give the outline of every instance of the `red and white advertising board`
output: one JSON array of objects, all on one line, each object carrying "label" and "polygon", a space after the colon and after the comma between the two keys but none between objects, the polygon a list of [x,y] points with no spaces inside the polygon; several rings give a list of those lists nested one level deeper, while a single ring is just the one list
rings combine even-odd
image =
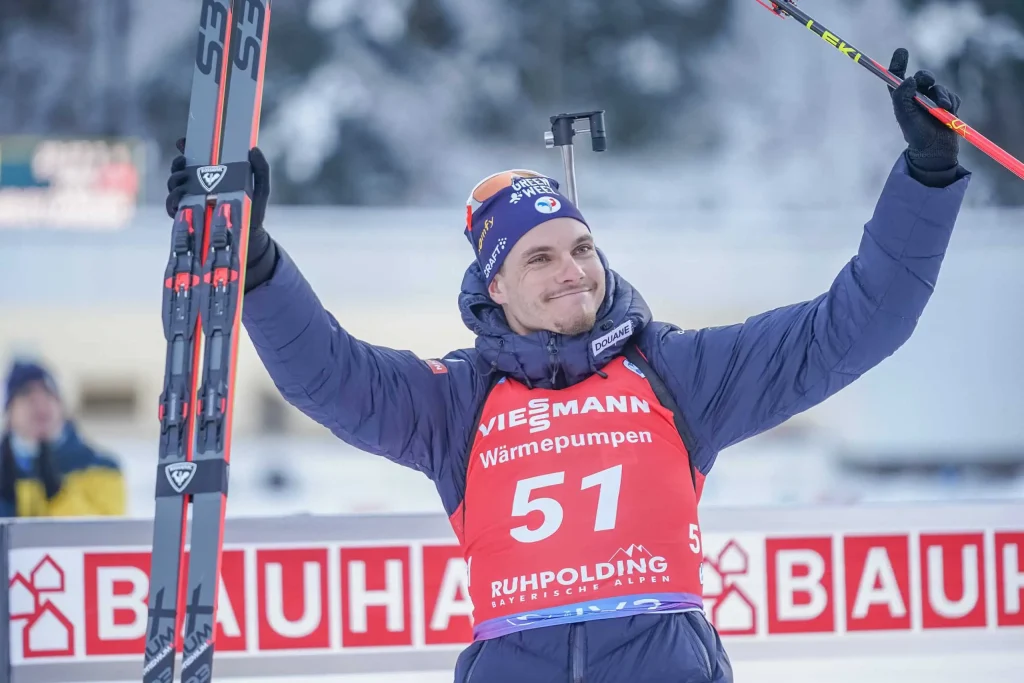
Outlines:
[{"label": "red and white advertising board", "polygon": [[[733,530],[708,525],[703,534],[705,608],[734,659],[758,654],[757,643],[770,644],[773,651],[797,652],[813,642],[817,652],[851,652],[883,642],[894,651],[941,642],[985,649],[1024,644],[1024,505],[949,509],[945,515],[922,516],[918,509],[901,525],[899,510],[887,509],[886,524],[873,524],[858,508],[814,514],[799,531],[761,531],[779,511],[733,510],[707,515],[711,520],[724,516]],[[218,678],[243,674],[231,661],[247,661],[246,670],[272,670],[274,660],[287,656],[293,674],[302,672],[303,655],[317,655],[317,672],[340,673],[356,670],[388,671],[396,653],[413,653],[403,666],[446,666],[471,639],[471,611],[464,563],[451,536],[388,538],[375,542],[338,539],[302,541],[304,524],[297,522],[287,543],[279,540],[225,544],[218,610],[217,657]],[[40,663],[101,667],[123,662],[113,673],[139,668],[146,622],[149,559],[146,545],[116,546],[118,522],[106,522],[108,544],[19,547],[14,543],[9,555],[9,587],[11,658],[16,682],[42,680],[31,673]],[[808,531],[845,518],[842,529]],[[441,656],[417,660],[434,651]]]}]

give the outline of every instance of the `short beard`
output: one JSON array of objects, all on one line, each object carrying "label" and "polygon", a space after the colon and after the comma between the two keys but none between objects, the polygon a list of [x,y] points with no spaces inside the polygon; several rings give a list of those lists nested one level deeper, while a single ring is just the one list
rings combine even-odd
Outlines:
[{"label": "short beard", "polygon": [[566,336],[576,336],[588,332],[593,329],[596,319],[596,315],[584,312],[570,321],[561,321],[554,323],[555,331]]}]

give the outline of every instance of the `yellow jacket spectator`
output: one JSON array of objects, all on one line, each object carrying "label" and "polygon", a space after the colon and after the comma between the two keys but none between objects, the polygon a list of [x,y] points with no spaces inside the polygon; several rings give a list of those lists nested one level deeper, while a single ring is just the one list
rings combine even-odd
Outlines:
[{"label": "yellow jacket spectator", "polygon": [[7,376],[4,408],[5,424],[0,440],[0,517],[59,517],[105,515],[124,515],[126,505],[125,485],[119,465],[111,456],[98,452],[80,438],[72,421],[66,417],[63,403],[52,375],[40,364],[29,362],[15,362]]}]

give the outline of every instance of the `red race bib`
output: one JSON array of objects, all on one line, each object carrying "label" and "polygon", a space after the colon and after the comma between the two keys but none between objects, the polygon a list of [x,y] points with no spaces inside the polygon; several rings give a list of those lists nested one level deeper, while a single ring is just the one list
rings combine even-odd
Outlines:
[{"label": "red race bib", "polygon": [[464,502],[451,518],[469,567],[470,594],[474,607],[474,639],[486,639],[529,628],[594,619],[701,608],[701,563],[703,555],[697,512],[697,500],[686,451],[669,410],[661,406],[640,370],[623,357],[605,366],[606,379],[596,375],[566,390],[530,390],[512,379],[501,379],[488,397],[470,454]]}]

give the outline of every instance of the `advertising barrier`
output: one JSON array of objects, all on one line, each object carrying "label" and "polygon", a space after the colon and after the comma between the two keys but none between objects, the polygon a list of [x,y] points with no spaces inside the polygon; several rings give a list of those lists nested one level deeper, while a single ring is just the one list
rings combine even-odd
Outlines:
[{"label": "advertising barrier", "polygon": [[[1024,502],[990,504],[708,509],[697,542],[702,543],[705,608],[734,660],[944,652],[1020,651],[1024,645]],[[441,515],[392,515],[388,516],[308,516],[228,519],[219,596],[215,677],[219,679],[380,672],[450,670],[472,633],[466,569],[447,520]],[[140,680],[146,621],[151,523],[144,520],[89,520],[76,521],[19,521],[6,526],[11,682],[18,683]],[[646,547],[630,546],[610,557],[620,581],[650,582],[665,567]],[[580,585],[593,579],[570,568],[551,567],[555,583]],[[538,585],[524,576],[519,585]]]},{"label": "advertising barrier", "polygon": [[145,144],[141,139],[124,138],[45,136],[0,136],[0,230],[51,229],[80,231],[117,230],[127,228],[135,217],[145,179]]}]

